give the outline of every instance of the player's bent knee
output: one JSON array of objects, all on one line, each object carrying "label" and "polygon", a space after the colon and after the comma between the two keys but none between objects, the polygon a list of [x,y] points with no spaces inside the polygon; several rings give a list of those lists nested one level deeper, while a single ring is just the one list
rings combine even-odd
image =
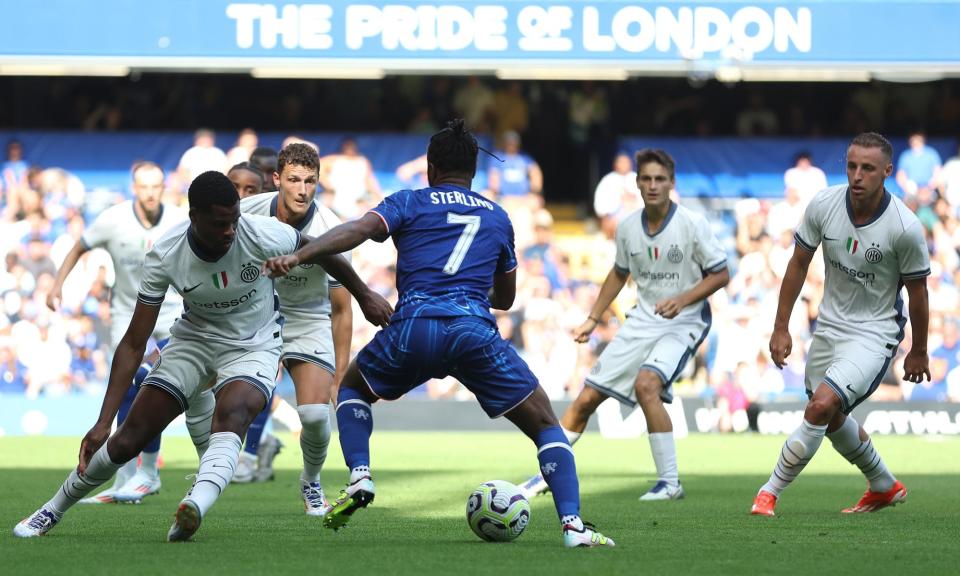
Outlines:
[{"label": "player's bent knee", "polygon": [[635,385],[636,393],[638,401],[642,403],[654,401],[660,402],[660,396],[663,386],[659,376],[652,372],[642,370],[638,377]]},{"label": "player's bent knee", "polygon": [[815,398],[809,401],[804,414],[804,418],[812,424],[819,425],[827,424],[836,416],[839,411],[838,403],[831,402],[829,399]]}]

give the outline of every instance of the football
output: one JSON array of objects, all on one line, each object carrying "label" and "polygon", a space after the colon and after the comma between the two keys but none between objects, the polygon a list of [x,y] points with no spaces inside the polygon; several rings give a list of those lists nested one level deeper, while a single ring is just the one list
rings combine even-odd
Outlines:
[{"label": "football", "polygon": [[530,519],[530,504],[516,485],[502,480],[492,480],[482,484],[471,493],[467,501],[466,512],[468,524],[475,534],[484,540],[494,542],[506,542],[514,540],[523,533]]}]

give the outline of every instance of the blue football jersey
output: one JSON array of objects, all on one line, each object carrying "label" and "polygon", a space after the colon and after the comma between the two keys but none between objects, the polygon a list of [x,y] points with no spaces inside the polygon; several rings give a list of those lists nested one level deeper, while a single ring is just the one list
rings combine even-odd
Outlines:
[{"label": "blue football jersey", "polygon": [[494,274],[512,271],[517,266],[512,225],[506,213],[500,206],[465,188],[452,185],[442,185],[418,190],[403,190],[385,198],[373,211],[383,219],[398,251],[397,280],[399,299],[394,318],[480,316],[493,320],[488,295],[493,283]]}]

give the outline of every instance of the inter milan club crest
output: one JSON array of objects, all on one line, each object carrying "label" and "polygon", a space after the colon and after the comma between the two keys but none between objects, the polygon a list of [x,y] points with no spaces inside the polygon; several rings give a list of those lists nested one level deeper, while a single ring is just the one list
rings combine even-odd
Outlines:
[{"label": "inter milan club crest", "polygon": [[866,250],[864,255],[867,262],[872,263],[879,263],[882,259],[882,251],[879,249],[877,244],[872,244],[871,247]]},{"label": "inter milan club crest", "polygon": [[246,263],[242,265],[241,275],[240,275],[243,282],[247,283],[251,283],[256,281],[260,276],[260,269],[256,266],[251,263]]},{"label": "inter milan club crest", "polygon": [[597,361],[592,368],[590,372],[590,374],[595,376],[599,374],[601,370],[601,365],[600,361]]},{"label": "inter milan club crest", "polygon": [[683,259],[683,253],[681,249],[676,245],[671,245],[671,248],[668,250],[667,257],[670,262],[675,264],[679,264]]}]

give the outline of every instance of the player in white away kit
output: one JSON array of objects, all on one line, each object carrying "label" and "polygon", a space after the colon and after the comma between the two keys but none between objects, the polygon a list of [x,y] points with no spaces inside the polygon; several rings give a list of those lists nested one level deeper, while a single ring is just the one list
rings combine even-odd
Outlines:
[{"label": "player in white away kit", "polygon": [[[144,162],[134,166],[132,171],[134,200],[123,202],[108,209],[99,215],[66,257],[60,268],[54,285],[47,299],[47,305],[55,310],[59,307],[63,283],[83,254],[94,248],[103,248],[110,254],[115,270],[115,281],[111,294],[111,350],[115,351],[133,315],[144,259],[155,243],[171,228],[187,220],[187,213],[173,205],[161,203],[165,175],[161,168],[152,162]],[[139,501],[145,496],[158,492],[161,486],[158,470],[160,439],[160,434],[144,448],[140,458],[141,464],[138,470],[136,457],[117,471],[113,486],[97,495],[83,500],[84,504],[99,504],[120,501]],[[170,327],[179,316],[182,308],[182,299],[170,289],[162,306],[152,335],[154,342],[162,345],[170,335]],[[117,424],[122,425],[126,418],[138,388],[132,382],[119,409]],[[151,366],[141,367],[140,380]]]},{"label": "player in white away kit", "polygon": [[[301,496],[308,516],[324,516],[329,509],[320,481],[320,473],[326,456],[331,434],[330,407],[331,396],[349,363],[352,328],[352,313],[349,293],[320,266],[307,264],[296,267],[287,274],[276,279],[275,287],[280,297],[281,314],[285,317],[281,360],[293,379],[296,391],[299,417],[303,427],[300,439],[303,456],[303,469],[300,479]],[[314,200],[319,176],[319,156],[313,147],[294,142],[281,150],[274,179],[279,191],[252,196],[241,202],[241,212],[274,217],[316,238],[341,222],[329,209]],[[255,460],[245,463],[251,469],[256,464]],[[244,451],[239,465],[244,465]]]},{"label": "player in white away kit", "polygon": [[[272,393],[281,347],[281,318],[272,280],[260,272],[267,258],[291,252],[307,240],[297,230],[272,218],[241,214],[236,189],[222,173],[210,171],[199,175],[189,187],[190,221],[174,227],[158,241],[147,256],[133,318],[115,353],[107,393],[97,422],[82,441],[78,465],[51,500],[13,529],[18,537],[41,536],[51,529],[71,506],[108,479],[177,416],[187,410],[187,424],[201,457],[195,482],[179,506],[167,540],[189,540],[234,473],[240,450],[241,436]],[[170,343],[163,349],[161,358],[141,386],[127,421],[111,436],[110,427],[121,398],[141,359],[168,288],[173,286],[184,298],[184,315],[172,326]],[[322,265],[356,293],[360,304],[383,325],[393,310],[382,298],[368,290],[341,256],[323,260]],[[207,386],[213,380],[213,394]]]},{"label": "player in white away kit", "polygon": [[867,490],[859,502],[843,513],[871,512],[904,501],[908,491],[889,471],[862,427],[850,415],[851,411],[875,391],[903,339],[905,323],[901,287],[907,288],[913,345],[904,362],[905,379],[916,383],[930,377],[927,352],[928,305],[926,278],[930,273],[929,256],[921,223],[905,205],[884,189],[884,181],[892,172],[892,148],[887,140],[873,132],[856,136],[848,147],[846,167],[848,185],[827,188],[813,198],[795,235],[795,249],[784,276],[770,349],[773,361],[781,368],[793,345],[787,324],[817,247],[822,245],[826,274],[816,331],[808,355],[805,380],[809,399],[801,426],[786,440],[772,475],[756,496],[751,514],[772,516],[780,493],[794,480],[817,451],[825,435],[841,455],[861,470],[867,480]]},{"label": "player in white away kit", "polygon": [[[585,381],[585,386],[561,419],[561,426],[571,445],[579,439],[592,415],[603,401],[611,397],[633,408],[639,403],[646,419],[651,449],[658,476],[656,485],[639,499],[644,501],[681,499],[685,494],[679,480],[672,423],[663,403],[672,403],[671,385],[707,334],[711,323],[711,312],[706,298],[729,282],[725,252],[704,217],[671,201],[670,192],[675,183],[675,164],[669,154],[662,150],[644,149],[636,154],[637,180],[645,207],[623,220],[617,227],[615,264],[606,279],[586,321],[574,331],[577,342],[586,342],[603,314],[623,288],[629,275],[635,279],[638,291],[637,305],[628,312],[626,322],[602,353]],[[520,486],[528,497],[548,489],[540,473]]]}]

